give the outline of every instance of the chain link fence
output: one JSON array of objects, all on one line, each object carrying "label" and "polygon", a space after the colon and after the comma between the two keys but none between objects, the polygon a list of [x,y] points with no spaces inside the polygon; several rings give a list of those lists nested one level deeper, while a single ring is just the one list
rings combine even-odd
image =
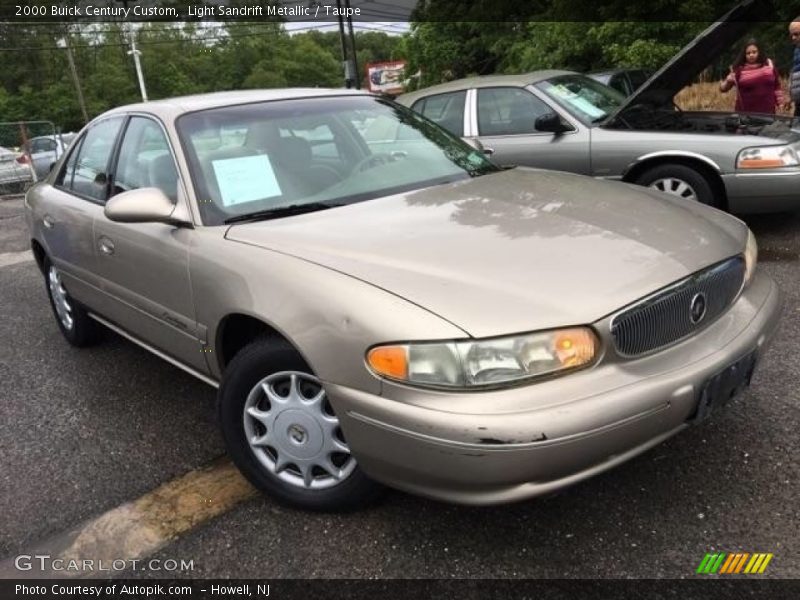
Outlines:
[{"label": "chain link fence", "polygon": [[24,193],[32,184],[46,177],[52,168],[65,152],[74,137],[72,133],[59,132],[51,121],[22,121],[20,122],[0,122],[0,197]]}]

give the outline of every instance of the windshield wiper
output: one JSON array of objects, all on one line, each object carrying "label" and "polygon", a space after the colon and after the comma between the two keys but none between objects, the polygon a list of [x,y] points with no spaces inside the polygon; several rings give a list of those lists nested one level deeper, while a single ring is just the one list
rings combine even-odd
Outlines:
[{"label": "windshield wiper", "polygon": [[288,216],[303,214],[331,208],[343,205],[342,204],[330,203],[315,202],[311,203],[296,204],[237,215],[224,220],[224,224],[228,224],[253,220],[266,220]]}]

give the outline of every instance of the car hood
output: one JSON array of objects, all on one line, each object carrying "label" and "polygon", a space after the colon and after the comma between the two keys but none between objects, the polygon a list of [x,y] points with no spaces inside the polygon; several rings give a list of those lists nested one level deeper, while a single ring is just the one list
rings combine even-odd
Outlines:
[{"label": "car hood", "polygon": [[372,284],[435,313],[475,337],[482,337],[593,322],[628,304],[699,269],[742,251],[747,228],[738,220],[712,209],[643,188],[566,173],[519,168],[472,179],[293,217],[231,226],[226,235],[229,240],[258,246],[310,261]]},{"label": "car hood", "polygon": [[640,104],[670,105],[674,96],[682,89],[694,81],[701,72],[724,52],[729,50],[756,22],[774,19],[775,14],[769,0],[746,0],[737,5],[717,21],[711,25],[680,51],[630,96],[623,103],[605,122],[610,123],[630,107]]}]

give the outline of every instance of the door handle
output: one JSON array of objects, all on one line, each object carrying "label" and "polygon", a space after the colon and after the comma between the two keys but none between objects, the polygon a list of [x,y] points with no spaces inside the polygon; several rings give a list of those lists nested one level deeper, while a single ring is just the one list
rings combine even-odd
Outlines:
[{"label": "door handle", "polygon": [[47,214],[43,216],[42,221],[45,228],[51,229],[54,227],[55,221],[51,216]]},{"label": "door handle", "polygon": [[495,152],[494,148],[486,146],[484,146],[483,149],[483,153],[488,156],[492,155]]},{"label": "door handle", "polygon": [[107,255],[112,255],[114,252],[114,244],[112,240],[104,236],[99,238],[99,247],[102,252]]}]

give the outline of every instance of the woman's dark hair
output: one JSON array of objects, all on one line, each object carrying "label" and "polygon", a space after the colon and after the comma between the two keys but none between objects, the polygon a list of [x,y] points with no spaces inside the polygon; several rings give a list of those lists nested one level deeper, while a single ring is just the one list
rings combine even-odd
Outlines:
[{"label": "woman's dark hair", "polygon": [[763,65],[767,62],[768,59],[761,45],[757,41],[756,39],[750,38],[743,46],[736,59],[733,64],[734,69],[737,69],[743,66],[746,62],[746,49],[750,46],[756,46],[758,53],[756,63]]}]

